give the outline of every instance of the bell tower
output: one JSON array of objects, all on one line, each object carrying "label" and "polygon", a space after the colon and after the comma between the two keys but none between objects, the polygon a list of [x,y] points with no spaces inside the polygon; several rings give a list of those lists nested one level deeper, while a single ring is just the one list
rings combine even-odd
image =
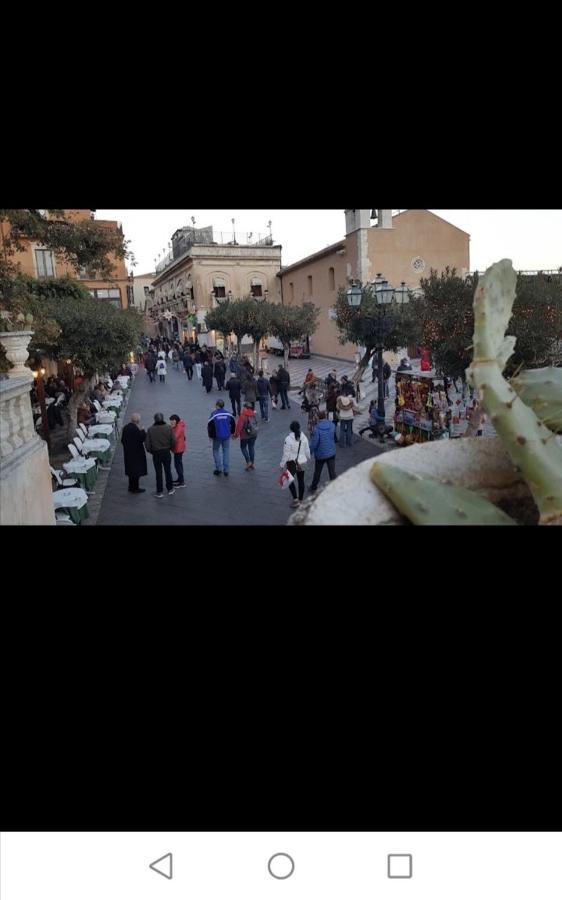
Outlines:
[{"label": "bell tower", "polygon": [[345,209],[346,225],[346,242],[350,250],[349,259],[356,261],[347,264],[347,277],[360,280],[363,284],[368,281],[370,265],[368,251],[368,230],[370,226],[370,210]]},{"label": "bell tower", "polygon": [[370,219],[377,219],[375,227],[387,229],[392,229],[392,210],[376,209],[371,211]]}]

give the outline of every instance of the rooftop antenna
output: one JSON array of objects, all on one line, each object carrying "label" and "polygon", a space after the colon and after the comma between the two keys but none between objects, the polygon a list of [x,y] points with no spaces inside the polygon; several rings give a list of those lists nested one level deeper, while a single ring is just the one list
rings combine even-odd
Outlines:
[{"label": "rooftop antenna", "polygon": [[231,220],[233,227],[233,243],[236,243],[235,226],[235,220],[233,217]]},{"label": "rooftop antenna", "polygon": [[270,238],[272,241],[272,222],[270,219],[268,222],[268,226],[270,233]]}]

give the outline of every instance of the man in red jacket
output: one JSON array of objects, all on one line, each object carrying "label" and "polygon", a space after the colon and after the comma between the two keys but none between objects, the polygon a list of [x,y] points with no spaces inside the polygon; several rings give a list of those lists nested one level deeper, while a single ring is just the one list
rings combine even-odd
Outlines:
[{"label": "man in red jacket", "polygon": [[186,429],[186,424],[178,415],[174,414],[169,419],[175,441],[173,453],[174,457],[174,464],[177,475],[177,479],[174,483],[174,488],[180,488],[185,486],[183,466],[183,454],[186,449],[186,439],[185,435]]}]

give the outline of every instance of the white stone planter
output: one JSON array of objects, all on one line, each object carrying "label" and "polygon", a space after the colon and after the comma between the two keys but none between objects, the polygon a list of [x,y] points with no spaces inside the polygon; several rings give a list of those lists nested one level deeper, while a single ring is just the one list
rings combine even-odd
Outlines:
[{"label": "white stone planter", "polygon": [[375,461],[382,465],[391,464],[408,471],[424,474],[478,491],[520,522],[531,523],[538,521],[538,514],[526,483],[511,461],[499,438],[474,437],[448,441],[439,441],[397,449],[367,460],[338,477],[325,488],[314,500],[308,501],[289,519],[289,525],[402,525],[408,523],[369,478],[369,472]]},{"label": "white stone planter", "polygon": [[32,331],[17,331],[15,332],[0,332],[0,343],[3,345],[7,359],[12,363],[13,367],[7,374],[9,378],[16,378],[28,375],[31,379],[31,370],[24,365],[28,358],[28,347],[34,332]]}]

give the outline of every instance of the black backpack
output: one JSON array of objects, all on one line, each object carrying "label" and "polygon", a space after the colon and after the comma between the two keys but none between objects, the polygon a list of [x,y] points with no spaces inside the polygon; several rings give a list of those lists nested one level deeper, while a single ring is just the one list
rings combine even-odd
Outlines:
[{"label": "black backpack", "polygon": [[248,439],[252,438],[257,437],[258,431],[258,426],[257,419],[255,413],[250,416],[247,416],[243,427],[244,439]]}]

